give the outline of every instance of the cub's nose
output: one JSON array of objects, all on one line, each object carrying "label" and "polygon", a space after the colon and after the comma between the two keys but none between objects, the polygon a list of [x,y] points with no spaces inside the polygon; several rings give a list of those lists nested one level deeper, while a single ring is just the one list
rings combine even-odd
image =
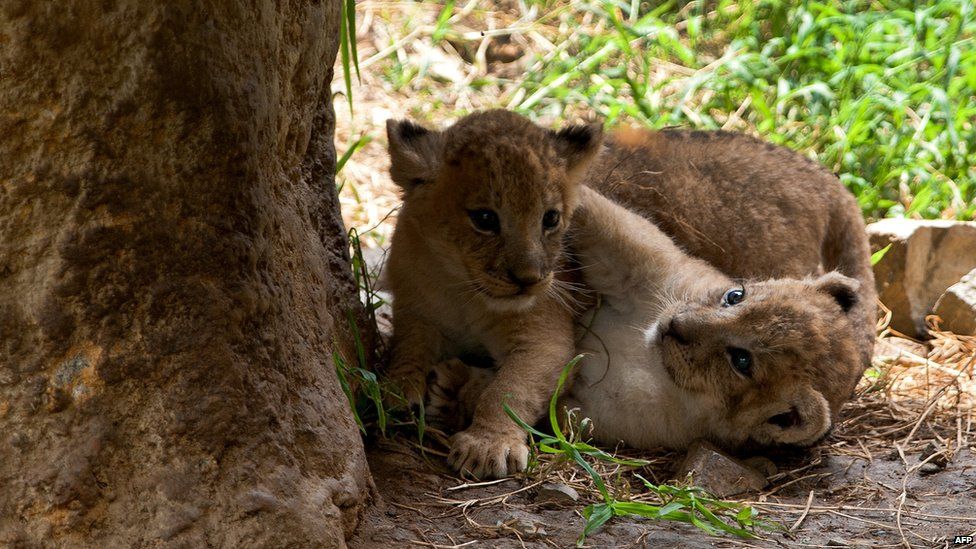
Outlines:
[{"label": "cub's nose", "polygon": [[681,329],[681,325],[676,317],[671,319],[666,329],[663,334],[663,337],[670,337],[680,344],[685,345],[689,343],[688,339]]},{"label": "cub's nose", "polygon": [[508,270],[507,274],[510,280],[524,290],[542,281],[544,277],[540,271],[536,270]]}]

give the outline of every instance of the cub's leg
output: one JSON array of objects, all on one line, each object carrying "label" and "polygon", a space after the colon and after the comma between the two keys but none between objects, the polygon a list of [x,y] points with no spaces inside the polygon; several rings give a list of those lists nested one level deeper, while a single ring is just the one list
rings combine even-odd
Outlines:
[{"label": "cub's leg", "polygon": [[410,406],[418,407],[423,403],[426,392],[426,380],[431,369],[443,356],[445,344],[439,330],[431,324],[405,310],[398,310],[394,306],[394,331],[392,349],[393,361],[387,373],[388,378],[400,387]]},{"label": "cub's leg", "polygon": [[581,189],[581,202],[572,219],[572,248],[583,268],[582,272],[587,283],[621,310],[630,310],[637,304],[647,304],[656,300],[662,291],[679,292],[696,287],[704,287],[713,282],[724,282],[725,277],[703,261],[689,256],[679,249],[672,240],[651,222],[619,205],[586,186]]},{"label": "cub's leg", "polygon": [[457,431],[466,427],[470,422],[478,400],[490,381],[494,377],[491,369],[471,367],[459,359],[450,359],[434,366],[428,378],[427,404],[425,406],[425,418],[428,425],[444,430]]},{"label": "cub's leg", "polygon": [[509,342],[506,352],[499,359],[498,372],[485,388],[477,402],[471,426],[453,437],[448,460],[455,469],[472,474],[479,478],[502,477],[526,468],[528,457],[527,435],[505,412],[503,405],[507,404],[516,415],[530,425],[543,416],[562,369],[573,355],[574,350],[572,313],[552,302],[544,302],[532,312],[530,316],[500,327],[496,340]]}]

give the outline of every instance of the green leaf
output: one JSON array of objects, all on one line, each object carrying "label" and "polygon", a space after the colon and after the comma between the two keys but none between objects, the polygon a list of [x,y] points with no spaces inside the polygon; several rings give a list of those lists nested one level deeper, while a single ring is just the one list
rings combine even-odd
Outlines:
[{"label": "green leaf", "polygon": [[338,174],[354,153],[362,147],[372,141],[372,137],[367,135],[361,135],[339,159],[336,164],[335,174]]},{"label": "green leaf", "polygon": [[613,509],[608,503],[601,503],[597,504],[592,504],[584,508],[583,515],[586,521],[586,525],[577,542],[577,546],[581,546],[585,540],[586,536],[590,535],[605,524],[613,515]]},{"label": "green leaf", "polygon": [[870,258],[870,262],[871,266],[873,266],[880,262],[885,255],[892,246],[892,244],[888,244],[888,245],[873,253]]}]

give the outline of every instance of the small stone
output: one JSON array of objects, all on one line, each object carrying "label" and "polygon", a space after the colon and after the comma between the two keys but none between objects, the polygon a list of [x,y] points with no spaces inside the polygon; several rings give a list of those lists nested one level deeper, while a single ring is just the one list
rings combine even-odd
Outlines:
[{"label": "small stone", "polygon": [[539,489],[534,501],[537,503],[557,504],[568,504],[578,501],[579,495],[577,491],[568,485],[560,483],[545,483]]},{"label": "small stone", "polygon": [[[930,442],[922,452],[920,456],[920,461],[928,460],[928,464],[935,464],[940,470],[945,468],[948,465],[950,457],[946,451],[934,442]],[[930,460],[930,456],[934,456]]]},{"label": "small stone", "polygon": [[943,321],[939,328],[961,335],[976,335],[976,268],[967,274],[957,283],[948,288],[935,305],[934,311]]},{"label": "small stone", "polygon": [[867,226],[872,251],[878,251],[891,243],[891,247],[873,268],[880,300],[892,311],[891,328],[908,335],[922,337],[927,334],[924,319],[931,311],[942,294],[965,274],[976,268],[976,223],[942,220],[885,219]]},{"label": "small stone", "polygon": [[534,515],[520,511],[512,511],[505,520],[498,520],[495,526],[511,529],[517,532],[521,535],[529,538],[544,537],[548,535],[545,529],[545,524]]},{"label": "small stone", "polygon": [[679,480],[691,475],[693,484],[702,488],[717,497],[722,498],[750,491],[762,490],[768,483],[767,477],[746,464],[729,456],[707,442],[699,440],[692,443],[685,459],[678,472]]},{"label": "small stone", "polygon": [[942,471],[944,467],[940,467],[938,464],[931,462],[927,462],[922,465],[919,469],[920,474],[925,475],[930,475]]},{"label": "small stone", "polygon": [[848,547],[849,543],[844,540],[837,538],[832,538],[827,541],[826,546],[831,547]]}]

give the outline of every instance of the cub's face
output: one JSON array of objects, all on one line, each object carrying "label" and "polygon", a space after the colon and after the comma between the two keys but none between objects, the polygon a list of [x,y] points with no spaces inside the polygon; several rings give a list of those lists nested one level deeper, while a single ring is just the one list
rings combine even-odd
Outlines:
[{"label": "cub's face", "polygon": [[514,113],[499,110],[471,114],[443,132],[428,130],[407,122],[388,122],[392,177],[405,191],[395,242],[409,237],[415,245],[423,245],[458,282],[457,290],[484,299],[488,306],[500,310],[518,310],[530,307],[538,296],[550,290],[563,256],[562,238],[577,203],[579,177],[600,146],[601,132],[597,126],[573,126],[559,132],[549,131]]},{"label": "cub's face", "polygon": [[727,420],[744,443],[748,439],[761,444],[810,445],[822,438],[831,427],[831,417],[849,397],[861,373],[854,319],[849,317],[858,297],[858,282],[836,273],[829,273],[815,279],[780,279],[715,290],[699,301],[674,303],[648,335],[661,345],[664,366],[678,385],[692,391],[708,394],[728,412]]}]

